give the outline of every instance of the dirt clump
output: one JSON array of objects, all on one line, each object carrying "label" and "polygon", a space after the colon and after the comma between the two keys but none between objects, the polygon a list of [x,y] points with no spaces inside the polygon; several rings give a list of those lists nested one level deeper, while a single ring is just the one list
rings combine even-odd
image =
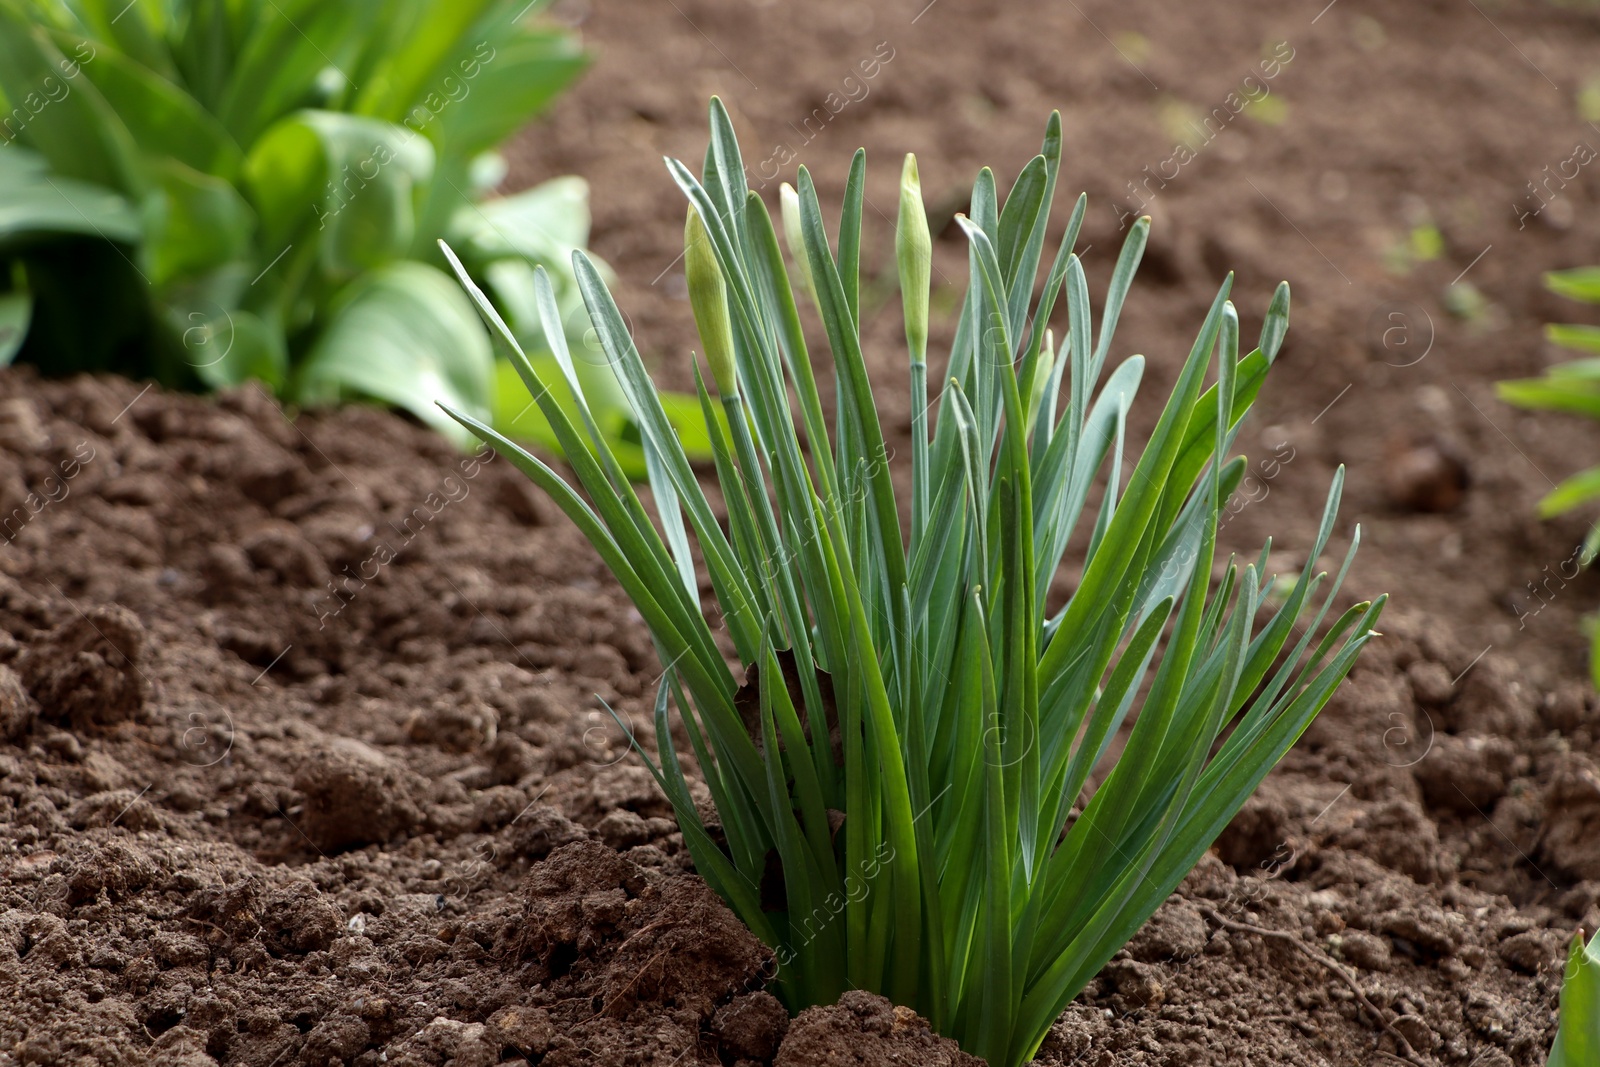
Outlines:
[{"label": "dirt clump", "polygon": [[141,716],[152,685],[139,666],[147,641],[146,629],[134,613],[117,604],[91,606],[29,646],[17,661],[17,672],[47,721],[68,725],[79,731],[118,723]]},{"label": "dirt clump", "polygon": [[712,1027],[725,1054],[741,1060],[763,1063],[772,1060],[789,1028],[790,1019],[787,1011],[776,997],[762,989],[735,997],[717,1010]]},{"label": "dirt clump", "polygon": [[1574,754],[1560,757],[1552,761],[1556,765],[1545,791],[1539,848],[1540,854],[1560,869],[1580,879],[1600,880],[1600,771],[1592,759]]},{"label": "dirt clump", "polygon": [[18,675],[11,667],[0,665],[0,740],[13,742],[28,732],[38,714],[37,706]]},{"label": "dirt clump", "polygon": [[335,738],[313,750],[295,780],[295,786],[305,797],[305,807],[298,826],[314,846],[328,851],[389,840],[418,824],[423,816],[414,798],[415,787],[406,769],[369,745],[351,738]]},{"label": "dirt clump", "polygon": [[961,1051],[955,1043],[934,1033],[920,1016],[875,994],[854,990],[844,993],[836,1005],[808,1008],[792,1021],[773,1062],[774,1067],[808,1067],[819,1064],[841,1067],[870,1067],[899,1063],[914,1063],[931,1067],[981,1067],[982,1061]]},{"label": "dirt clump", "polygon": [[601,999],[603,1014],[627,1015],[643,1002],[691,1012],[698,1020],[709,1021],[718,1004],[762,983],[772,964],[772,955],[700,880],[655,873],[595,841],[578,841],[560,847],[531,869],[520,891],[525,905],[509,946],[509,959],[531,963],[530,976],[543,983],[563,979]]}]

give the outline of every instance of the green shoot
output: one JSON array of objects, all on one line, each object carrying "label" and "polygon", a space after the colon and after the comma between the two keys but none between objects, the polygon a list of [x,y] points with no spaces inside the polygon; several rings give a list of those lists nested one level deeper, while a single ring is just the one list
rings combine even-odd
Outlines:
[{"label": "green shoot", "polygon": [[1558,1033],[1546,1067],[1579,1067],[1600,1062],[1600,933],[1585,946],[1580,932],[1572,942],[1560,1000],[1560,1019]]}]

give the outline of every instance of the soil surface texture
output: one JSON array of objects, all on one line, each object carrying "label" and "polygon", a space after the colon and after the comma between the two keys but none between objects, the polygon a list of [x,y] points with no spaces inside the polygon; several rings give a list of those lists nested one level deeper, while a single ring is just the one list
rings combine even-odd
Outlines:
[{"label": "soil surface texture", "polygon": [[[742,132],[751,182],[770,202],[803,163],[835,206],[852,150],[869,147],[865,333],[892,443],[904,456],[909,419],[890,245],[900,154],[915,149],[937,230],[935,353],[948,341],[966,259],[953,217],[983,163],[1007,186],[1059,106],[1067,135],[1056,234],[1078,189],[1091,197],[1078,249],[1099,295],[1131,212],[1154,215],[1152,239],[1114,348],[1151,359],[1134,433],[1148,429],[1218,283],[1230,268],[1247,338],[1282,277],[1295,288],[1290,338],[1241,441],[1257,469],[1221,537],[1252,556],[1270,533],[1281,570],[1307,549],[1334,469],[1349,472],[1335,552],[1363,528],[1349,592],[1394,594],[1381,629],[1348,684],[1153,920],[1062,1015],[1037,1059],[1050,1067],[1215,1065],[1537,1067],[1552,1042],[1564,947],[1575,929],[1600,927],[1600,712],[1587,685],[1582,617],[1600,601],[1600,579],[1573,564],[1585,516],[1540,523],[1533,506],[1553,483],[1600,458],[1600,430],[1573,418],[1519,414],[1496,401],[1492,384],[1566,358],[1543,342],[1539,325],[1586,314],[1541,290],[1541,272],[1600,260],[1596,174],[1572,163],[1600,146],[1583,94],[1600,71],[1600,15],[1548,3],[1245,2],[1217,9],[1151,0],[1030,3],[683,0],[661,5],[562,2],[599,57],[582,84],[511,148],[513,185],[573,172],[591,179],[595,251],[618,271],[618,298],[665,385],[688,386],[693,330],[678,255],[684,206],[659,157],[701,158],[706,97],[721,94]],[[503,460],[461,453],[402,417],[369,409],[286,414],[256,389],[197,399],[114,378],[51,382],[13,368],[0,381],[0,1065],[328,1066],[973,1064],[909,1012],[860,991],[791,1019],[763,986],[772,957],[698,879],[664,801],[601,702],[647,733],[655,659],[643,623],[576,531]]]}]

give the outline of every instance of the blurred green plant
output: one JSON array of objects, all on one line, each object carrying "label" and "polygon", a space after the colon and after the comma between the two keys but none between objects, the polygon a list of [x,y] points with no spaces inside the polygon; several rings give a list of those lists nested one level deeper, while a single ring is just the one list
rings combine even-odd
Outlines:
[{"label": "blurred green plant", "polygon": [[1560,999],[1560,1019],[1558,1032],[1546,1067],[1589,1067],[1600,1062],[1600,933],[1585,947],[1581,932],[1572,941]]},{"label": "blurred green plant", "polygon": [[[1543,377],[1498,382],[1497,391],[1502,400],[1524,409],[1576,413],[1600,420],[1600,356],[1593,356],[1549,366]],[[1541,519],[1557,516],[1600,498],[1600,466],[1594,466],[1565,479],[1541,499],[1537,506]],[[1600,304],[1600,267],[1585,267],[1545,274],[1545,285],[1554,293],[1590,304]],[[1600,326],[1572,324],[1546,324],[1546,338],[1560,347],[1581,352],[1600,353]],[[1592,525],[1578,556],[1580,564],[1587,567],[1600,551],[1600,521]],[[1600,689],[1600,625],[1595,625],[1591,634],[1591,682]]]},{"label": "blurred green plant", "polygon": [[[1145,365],[1136,354],[1107,371],[1113,334],[1149,232],[1148,216],[1131,225],[1095,329],[1085,274],[1073,249],[1087,206],[1080,195],[1042,288],[1038,285],[1061,154],[1060,115],[1003,200],[986,167],[958,224],[969,239],[969,282],[930,414],[927,358],[931,240],[914,160],[904,165],[896,240],[912,415],[909,494],[898,493],[860,333],[865,153],[855,154],[834,241],[806,167],[780,202],[795,270],[790,271],[767,205],[751,190],[727,111],[713,100],[711,141],[699,179],[677,160],[668,167],[690,202],[685,254],[689,298],[717,399],[696,371],[725,512],[720,518],[693,473],[606,283],[579,252],[573,258],[583,297],[645,436],[654,516],[622,477],[556,333],[561,374],[542,376],[464,268],[458,274],[559,434],[576,485],[481,421],[452,412],[546,491],[601,555],[648,625],[664,670],[655,705],[656,780],[672,804],[698,871],[777,956],[773,987],[795,1011],[856,987],[888,994],[997,1067],[1026,1063],[1062,1010],[1165,899],[1334,692],[1373,633],[1382,599],[1328,617],[1351,554],[1331,581],[1317,566],[1334,530],[1342,470],[1297,577],[1279,585],[1269,546],[1243,568],[1215,556],[1219,517],[1246,469],[1231,447],[1288,330],[1289,287],[1278,287],[1255,350],[1241,353],[1239,319],[1223,282],[1142,453],[1128,461],[1127,420]],[[819,319],[835,373],[833,420],[824,412],[794,282]],[[1053,614],[1045,599],[1076,530],[1088,526],[1086,554],[1073,596]],[[677,760],[678,738],[689,743],[718,817],[709,826]],[[1059,300],[1068,321],[1059,347],[1047,326]],[[704,566],[719,611],[707,613],[697,567]],[[545,271],[535,270],[541,304],[554,306]],[[728,641],[743,667],[743,684],[729,667]]]},{"label": "blurred green plant", "polygon": [[395,404],[459,438],[461,429],[433,404],[439,397],[534,441],[554,441],[536,405],[496,403],[493,348],[470,303],[442,267],[437,240],[447,239],[527,344],[542,347],[543,331],[531,287],[535,265],[551,271],[564,324],[603,421],[623,435],[626,409],[588,324],[568,263],[588,237],[587,186],[565,177],[511,197],[489,197],[506,170],[494,148],[563,91],[588,62],[573,34],[540,19],[540,0],[0,0],[0,361],[24,358],[54,373],[107,369],[176,386],[220,387],[258,378],[290,403],[317,404],[359,396]]}]

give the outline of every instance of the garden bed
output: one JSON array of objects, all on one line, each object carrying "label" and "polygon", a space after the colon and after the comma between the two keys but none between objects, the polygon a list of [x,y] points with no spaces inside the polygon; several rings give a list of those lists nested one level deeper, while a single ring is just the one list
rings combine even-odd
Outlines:
[{"label": "garden bed", "polygon": [[[1587,686],[1580,617],[1600,602],[1600,580],[1570,568],[1582,518],[1539,524],[1533,501],[1600,451],[1600,434],[1580,422],[1514,413],[1493,398],[1493,381],[1536,373],[1548,359],[1538,325],[1570,311],[1538,288],[1540,271],[1596,260],[1593,178],[1585,171],[1535,217],[1518,218],[1530,182],[1597,138],[1571,102],[1593,71],[1595,18],[1536,4],[1482,14],[1452,5],[1243,5],[1222,22],[1149,3],[1063,5],[1001,20],[948,0],[863,12],[853,5],[597,9],[584,24],[598,67],[518,149],[518,180],[581,172],[594,186],[594,248],[619,271],[618,297],[666,386],[686,386],[693,330],[676,257],[683,208],[657,157],[700,157],[705,95],[722,92],[744,134],[753,176],[811,166],[825,203],[837,203],[849,151],[870,146],[869,202],[890,211],[900,151],[917,150],[929,206],[952,213],[978,164],[996,164],[1003,185],[1033,150],[1050,106],[1064,109],[1066,190],[1090,192],[1085,265],[1099,293],[1114,259],[1121,201],[1174,154],[1158,115],[1168,98],[1206,112],[1251,75],[1287,110],[1246,107],[1163,186],[1142,186],[1156,225],[1117,347],[1150,354],[1154,389],[1167,388],[1222,272],[1233,268],[1247,337],[1281,276],[1295,287],[1290,340],[1242,438],[1259,478],[1221,534],[1228,547],[1252,554],[1269,532],[1283,565],[1298,564],[1336,464],[1350,468],[1339,545],[1361,521],[1364,544],[1346,589],[1395,598],[1353,678],[1177,894],[1064,1015],[1039,1056],[1045,1064],[1364,1064],[1541,1065],[1552,1038],[1563,948],[1575,927],[1600,923],[1600,719]],[[50,383],[13,369],[0,379],[0,706],[0,991],[0,1064],[497,1064],[958,1062],[907,1016],[861,995],[789,1026],[761,987],[769,956],[694,876],[666,804],[599,701],[646,728],[657,665],[642,622],[581,538],[504,460],[466,457],[401,417],[363,409],[288,417],[253,389],[201,400],[113,378]],[[892,292],[868,288],[879,380],[899,383],[900,319]],[[954,227],[937,242],[935,290],[965,278],[964,247]],[[886,424],[903,454],[909,419],[899,387],[885,390]],[[1452,279],[1472,283],[1487,305],[1453,316],[1443,296]],[[884,267],[890,224],[868,213],[869,266]]]}]

